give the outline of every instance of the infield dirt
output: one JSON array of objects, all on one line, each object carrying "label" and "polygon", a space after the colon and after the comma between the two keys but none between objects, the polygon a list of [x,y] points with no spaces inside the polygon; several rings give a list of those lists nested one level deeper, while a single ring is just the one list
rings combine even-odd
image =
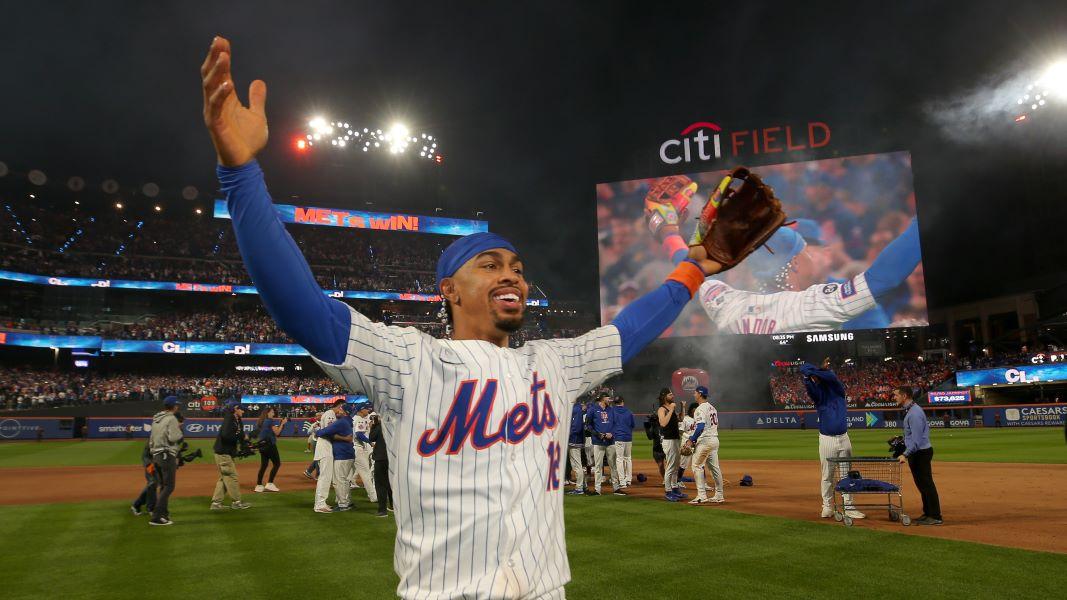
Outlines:
[{"label": "infield dirt", "polygon": [[[968,541],[1034,550],[1067,553],[1067,525],[1062,518],[1063,490],[1067,489],[1067,465],[946,462],[934,462],[934,473],[945,519],[945,526],[902,526],[889,520],[885,510],[866,510],[868,518],[856,521],[855,527]],[[683,502],[671,504],[679,511],[722,510],[822,522],[829,526],[844,527],[830,519],[820,519],[819,469],[816,461],[775,461],[743,460],[722,462],[723,471],[731,485],[726,488],[726,504],[691,506]],[[122,511],[140,490],[144,480],[139,466],[91,466],[81,467],[0,468],[0,504],[32,504],[102,500],[125,501],[115,507]],[[210,496],[218,474],[214,464],[185,465],[179,472],[175,497]],[[634,472],[647,474],[648,482],[634,485],[628,490],[631,496],[663,500],[662,480],[652,460],[634,460]],[[314,483],[300,475],[303,464],[286,463],[275,482],[284,491],[307,490],[309,514]],[[921,513],[921,503],[907,467],[903,468],[905,512],[915,518]],[[245,500],[254,503],[257,494],[251,492],[258,461],[238,464]],[[754,487],[741,487],[736,484],[744,473],[753,476]],[[611,496],[610,486],[604,485],[605,500],[623,501],[627,498]],[[685,491],[692,497],[696,492],[691,482]]]}]

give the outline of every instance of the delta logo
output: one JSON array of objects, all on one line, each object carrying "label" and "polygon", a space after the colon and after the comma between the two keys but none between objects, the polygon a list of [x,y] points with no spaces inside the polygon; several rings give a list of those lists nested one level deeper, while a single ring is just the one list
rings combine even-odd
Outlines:
[{"label": "delta logo", "polygon": [[711,121],[697,121],[682,129],[678,137],[664,141],[659,148],[659,157],[664,164],[672,164],[710,161],[741,156],[752,156],[766,154],[787,153],[826,147],[831,142],[831,128],[826,123],[815,121],[808,122],[805,126],[779,125],[750,130],[727,131],[721,126]]}]

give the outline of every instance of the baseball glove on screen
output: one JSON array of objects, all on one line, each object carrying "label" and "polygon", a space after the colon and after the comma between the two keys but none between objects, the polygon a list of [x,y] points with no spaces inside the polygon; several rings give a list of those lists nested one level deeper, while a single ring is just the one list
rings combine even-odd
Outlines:
[{"label": "baseball glove on screen", "polygon": [[[773,188],[763,183],[760,177],[744,167],[738,167],[725,177],[709,198],[698,218],[697,226],[689,242],[689,247],[702,245],[708,253],[708,258],[722,264],[724,271],[735,266],[764,243],[787,220],[779,199],[775,197]],[[741,185],[735,189],[730,183],[740,179]]]},{"label": "baseball glove on screen", "polygon": [[660,233],[663,227],[669,225],[677,225],[686,218],[691,197],[697,190],[698,185],[685,175],[676,175],[660,178],[652,182],[645,197],[645,214],[651,231],[656,238],[660,240]]},{"label": "baseball glove on screen", "polygon": [[694,452],[695,449],[693,445],[689,444],[683,444],[680,448],[680,454],[683,456],[691,456]]}]

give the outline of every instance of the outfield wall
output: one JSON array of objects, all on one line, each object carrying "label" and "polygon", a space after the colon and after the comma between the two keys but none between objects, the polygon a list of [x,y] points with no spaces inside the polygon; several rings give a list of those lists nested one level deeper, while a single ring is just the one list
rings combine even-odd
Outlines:
[{"label": "outfield wall", "polygon": [[40,434],[40,439],[72,439],[74,431],[74,420],[70,418],[9,417],[0,417],[0,440],[35,440]]},{"label": "outfield wall", "polygon": [[[1025,405],[936,407],[941,414],[950,408],[958,417],[948,419],[948,427],[960,427],[995,426],[999,418],[1000,425],[1006,427],[1037,426],[1061,426],[1067,418],[1067,404],[1033,404]],[[729,429],[818,429],[818,416],[814,410],[797,411],[757,411],[719,412],[719,427]],[[851,409],[846,412],[850,429],[900,429],[900,410],[871,409]],[[931,428],[940,428],[946,425],[940,416],[930,418],[933,407],[925,407]]]},{"label": "outfield wall", "polygon": [[[147,417],[89,417],[87,421],[86,437],[93,439],[119,439],[148,438],[151,431],[152,419]],[[181,425],[186,438],[214,438],[219,432],[223,419],[219,418],[187,418]],[[298,418],[290,421],[283,427],[281,433],[282,437],[291,437],[308,436],[313,418]],[[242,420],[243,429],[250,435],[255,428],[257,418]]]}]

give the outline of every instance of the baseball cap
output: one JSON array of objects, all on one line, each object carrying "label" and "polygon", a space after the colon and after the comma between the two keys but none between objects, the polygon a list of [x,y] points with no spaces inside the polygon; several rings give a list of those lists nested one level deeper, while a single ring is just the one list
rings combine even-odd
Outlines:
[{"label": "baseball cap", "polygon": [[750,255],[746,261],[754,277],[763,280],[769,280],[776,276],[786,265],[806,247],[804,239],[799,233],[788,227],[779,227],[766,243]]},{"label": "baseball cap", "polygon": [[698,386],[695,390],[697,393],[704,397],[708,396],[709,392],[708,388],[704,386]]},{"label": "baseball cap", "polygon": [[236,407],[240,406],[240,402],[236,399],[231,398],[225,401],[224,408],[230,411]]},{"label": "baseball cap", "polygon": [[804,240],[808,244],[820,246],[825,245],[821,228],[815,220],[802,218],[796,220],[793,226],[795,230]]},{"label": "baseball cap", "polygon": [[172,395],[166,397],[163,401],[163,405],[168,408],[175,406],[179,404],[179,400],[176,396]]}]

